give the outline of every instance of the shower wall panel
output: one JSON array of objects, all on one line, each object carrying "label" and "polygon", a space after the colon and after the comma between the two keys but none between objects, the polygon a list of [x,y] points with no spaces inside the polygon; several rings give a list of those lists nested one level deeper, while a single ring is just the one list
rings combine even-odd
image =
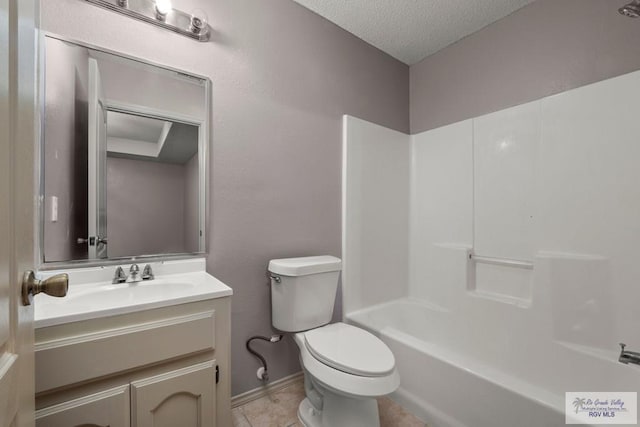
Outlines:
[{"label": "shower wall panel", "polygon": [[[628,125],[636,122],[640,104],[640,71],[573,90],[547,98],[413,136],[410,247],[410,296],[432,302],[476,325],[482,325],[486,318],[481,314],[482,299],[498,302],[493,310],[504,311],[505,319],[514,314],[510,306],[519,307],[525,320],[528,311],[552,316],[552,329],[544,345],[555,339],[577,351],[590,353],[604,351],[613,358],[620,340],[640,349],[640,340],[636,332],[640,326],[637,303],[640,299],[640,266],[636,244],[640,239],[640,168],[640,138],[637,131]],[[487,263],[467,257],[467,263],[458,263],[456,272],[441,267],[447,258],[466,249],[475,256],[494,258],[500,261]],[[528,269],[499,262],[511,260],[531,263]]]},{"label": "shower wall panel", "polygon": [[343,294],[343,305],[345,312],[406,296],[408,291],[408,212],[409,202],[410,136],[349,116],[343,116],[343,227],[343,258],[345,267],[343,271],[343,282],[362,284],[345,288]]}]

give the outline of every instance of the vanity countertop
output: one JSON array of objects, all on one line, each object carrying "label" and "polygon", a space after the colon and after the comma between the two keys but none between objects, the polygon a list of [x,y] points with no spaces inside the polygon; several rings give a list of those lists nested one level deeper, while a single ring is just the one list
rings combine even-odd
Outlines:
[{"label": "vanity countertop", "polygon": [[[64,271],[69,274],[69,288],[66,298],[57,298],[42,294],[35,296],[35,329],[85,320],[105,317],[180,304],[229,296],[233,293],[231,288],[206,272],[204,259],[191,260],[151,263],[157,278],[152,280],[133,283],[112,284],[108,277],[112,277],[116,266],[79,269]],[[39,274],[41,279],[63,271],[51,271]],[[128,272],[128,266],[123,265],[124,270]]]}]

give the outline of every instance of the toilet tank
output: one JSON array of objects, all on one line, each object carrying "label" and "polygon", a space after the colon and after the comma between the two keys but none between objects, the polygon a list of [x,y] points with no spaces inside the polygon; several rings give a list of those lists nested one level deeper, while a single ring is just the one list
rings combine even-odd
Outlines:
[{"label": "toilet tank", "polygon": [[308,257],[279,259],[271,260],[268,267],[271,279],[272,325],[279,330],[287,332],[297,332],[312,329],[329,323],[332,317],[341,265],[341,259],[331,256],[314,256]]}]

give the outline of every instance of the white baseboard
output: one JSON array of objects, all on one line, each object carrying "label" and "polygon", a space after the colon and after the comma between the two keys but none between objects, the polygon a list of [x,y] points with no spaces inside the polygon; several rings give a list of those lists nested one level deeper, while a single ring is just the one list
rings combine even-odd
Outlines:
[{"label": "white baseboard", "polygon": [[296,373],[256,388],[232,397],[231,402],[232,409],[246,404],[269,394],[274,393],[282,389],[303,380],[303,373],[301,372]]}]

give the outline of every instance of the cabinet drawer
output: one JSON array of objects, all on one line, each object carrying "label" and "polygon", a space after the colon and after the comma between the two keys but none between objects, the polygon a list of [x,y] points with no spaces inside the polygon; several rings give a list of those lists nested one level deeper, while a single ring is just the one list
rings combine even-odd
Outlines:
[{"label": "cabinet drawer", "polygon": [[129,385],[119,387],[86,396],[36,411],[36,427],[75,427],[88,426],[111,427],[130,427],[130,404]]},{"label": "cabinet drawer", "polygon": [[36,393],[92,379],[186,355],[215,348],[215,314],[214,310],[181,316],[163,319],[150,322],[133,324],[129,326],[103,330],[36,343],[35,349],[36,383]]}]

